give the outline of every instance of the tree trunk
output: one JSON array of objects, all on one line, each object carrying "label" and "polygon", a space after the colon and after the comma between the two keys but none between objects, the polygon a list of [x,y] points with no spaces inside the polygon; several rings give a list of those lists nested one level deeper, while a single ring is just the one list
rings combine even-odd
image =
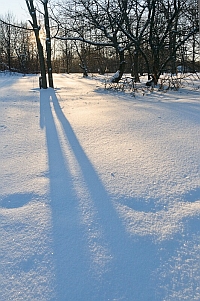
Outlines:
[{"label": "tree trunk", "polygon": [[76,50],[81,62],[81,64],[79,64],[80,67],[83,71],[83,75],[84,77],[88,77],[88,71],[87,64],[85,62],[84,58],[82,56],[82,52],[81,54],[76,43],[75,41]]},{"label": "tree trunk", "polygon": [[119,52],[120,62],[119,68],[120,80],[121,78],[122,77],[125,70],[125,63],[124,50],[122,50]]},{"label": "tree trunk", "polygon": [[42,45],[40,40],[39,33],[40,28],[37,23],[37,19],[34,5],[33,4],[33,0],[26,0],[27,7],[30,15],[32,19],[32,23],[30,20],[31,25],[32,25],[36,40],[38,52],[39,57],[41,74],[42,80],[41,87],[44,89],[48,88],[47,87],[46,73],[44,56],[43,49]]},{"label": "tree trunk", "polygon": [[49,87],[53,88],[53,77],[52,72],[51,55],[51,45],[50,28],[49,23],[48,8],[47,6],[48,0],[47,0],[43,2],[44,10],[45,25],[46,35],[46,46],[47,60],[48,78],[49,83]]},{"label": "tree trunk", "polygon": [[43,50],[43,46],[42,46],[39,36],[39,30],[34,30],[36,39],[38,52],[40,64],[41,75],[42,79],[42,88],[44,89],[48,88],[47,87],[46,72],[44,56]]},{"label": "tree trunk", "polygon": [[134,67],[133,65],[134,69],[133,71],[134,77],[134,81],[136,82],[140,82],[139,75],[139,53],[136,45],[134,53]]}]

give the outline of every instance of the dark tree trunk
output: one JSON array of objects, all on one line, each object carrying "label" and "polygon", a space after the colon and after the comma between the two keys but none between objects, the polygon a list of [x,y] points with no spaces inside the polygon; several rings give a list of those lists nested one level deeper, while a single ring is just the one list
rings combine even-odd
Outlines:
[{"label": "dark tree trunk", "polygon": [[53,87],[53,78],[52,71],[51,54],[51,43],[50,30],[49,21],[48,10],[47,3],[48,5],[48,0],[47,0],[43,2],[44,8],[45,27],[46,33],[46,44],[47,62],[48,75],[49,87]]},{"label": "dark tree trunk", "polygon": [[80,67],[83,71],[83,75],[84,77],[88,77],[88,71],[87,64],[85,62],[84,58],[83,58],[81,53],[80,52],[76,43],[75,44],[77,53],[80,59],[81,63],[82,64],[79,64]]},{"label": "dark tree trunk", "polygon": [[41,87],[44,89],[48,88],[47,87],[46,73],[44,56],[43,49],[40,39],[39,34],[40,27],[38,26],[37,21],[36,13],[35,8],[33,4],[33,0],[26,0],[26,2],[28,9],[30,15],[32,19],[32,23],[30,20],[31,25],[32,25],[36,40],[38,52],[40,64],[40,68],[42,80]]},{"label": "dark tree trunk", "polygon": [[134,78],[135,80],[133,81],[137,82],[140,82],[139,75],[139,53],[137,48],[136,46],[134,53],[134,67],[133,65],[134,69],[133,72]]}]

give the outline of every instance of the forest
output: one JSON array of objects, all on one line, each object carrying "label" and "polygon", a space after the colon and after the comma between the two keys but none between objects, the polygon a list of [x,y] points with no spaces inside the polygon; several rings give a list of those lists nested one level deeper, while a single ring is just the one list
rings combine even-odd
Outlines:
[{"label": "forest", "polygon": [[161,74],[165,72],[174,74],[178,72],[200,72],[200,56],[199,52],[200,42],[198,8],[197,0],[150,0],[144,1],[136,0],[46,0],[25,0],[24,5],[27,10],[27,22],[17,21],[12,14],[8,13],[0,18],[0,71],[27,73],[41,73],[43,77],[43,87],[47,87],[46,78],[46,72],[49,76],[49,86],[53,86],[52,79],[52,72],[63,73],[83,72],[86,77],[88,72],[104,74],[119,71],[119,78],[125,73],[130,73],[136,82],[140,80],[140,76],[146,73],[156,84]]}]

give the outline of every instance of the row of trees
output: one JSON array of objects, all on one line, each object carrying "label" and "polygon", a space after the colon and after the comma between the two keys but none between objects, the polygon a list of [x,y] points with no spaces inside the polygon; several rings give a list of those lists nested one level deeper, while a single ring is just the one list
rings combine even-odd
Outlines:
[{"label": "row of trees", "polygon": [[[28,30],[27,24],[19,23],[17,25],[12,15],[8,14],[4,17],[4,21],[1,20],[0,25],[0,70],[7,70],[11,71],[18,70],[25,73],[28,71],[27,66],[29,65],[30,68],[33,69],[33,63],[35,66],[35,59],[37,56],[37,51],[35,48],[35,42],[32,35],[32,30]],[[11,24],[16,24],[16,27],[9,25]],[[38,70],[38,66],[38,65],[34,67]],[[26,28],[24,29],[21,28]]]},{"label": "row of trees", "polygon": [[[46,67],[49,80],[49,86],[53,87],[52,68],[56,71],[78,71],[81,66],[86,76],[88,71],[104,73],[109,70],[111,72],[118,70],[118,75],[115,80],[119,80],[125,71],[131,72],[137,82],[141,73],[147,72],[156,84],[161,74],[166,71],[176,73],[178,64],[185,71],[194,71],[200,69],[199,46],[199,40],[198,7],[197,0],[119,0],[51,0],[49,4],[47,0],[34,1],[30,0],[25,0],[30,17],[29,24],[16,24],[9,15],[1,21],[0,38],[0,58],[1,68],[18,69],[24,72],[37,71],[39,66],[43,80],[43,87],[47,87],[46,78]],[[47,50],[44,56],[43,47]]]},{"label": "row of trees", "polygon": [[176,70],[177,60],[181,61],[186,54],[187,49],[190,50],[190,59],[195,66],[196,56],[199,46],[197,42],[198,22],[198,6],[197,1],[185,0],[150,0],[146,1],[136,0],[116,0],[112,1],[108,0],[103,1],[99,0],[75,0],[71,1],[60,1],[58,10],[59,16],[56,20],[60,27],[60,36],[68,40],[75,40],[101,47],[111,47],[119,58],[119,78],[121,77],[126,67],[126,62],[125,55],[129,55],[135,79],[139,80],[140,63],[141,59],[148,75],[152,74],[154,82],[156,83],[161,73],[167,69],[174,73]]}]

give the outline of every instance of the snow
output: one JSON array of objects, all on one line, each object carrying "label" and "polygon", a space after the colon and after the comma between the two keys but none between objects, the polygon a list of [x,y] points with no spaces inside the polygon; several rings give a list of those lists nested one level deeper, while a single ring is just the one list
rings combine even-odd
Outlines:
[{"label": "snow", "polygon": [[111,82],[115,82],[115,80],[117,80],[120,76],[120,72],[118,69],[114,75],[113,73],[113,75],[110,79],[109,81]]},{"label": "snow", "polygon": [[1,168],[0,173],[0,259],[0,300],[77,301],[165,301],[200,300],[200,116],[200,101],[199,90],[185,88],[175,91],[146,93],[144,96],[139,93],[134,97],[127,93],[107,91],[98,79],[84,78],[79,75],[54,74],[55,89],[38,90],[38,76],[8,76],[0,75],[0,149]]}]

